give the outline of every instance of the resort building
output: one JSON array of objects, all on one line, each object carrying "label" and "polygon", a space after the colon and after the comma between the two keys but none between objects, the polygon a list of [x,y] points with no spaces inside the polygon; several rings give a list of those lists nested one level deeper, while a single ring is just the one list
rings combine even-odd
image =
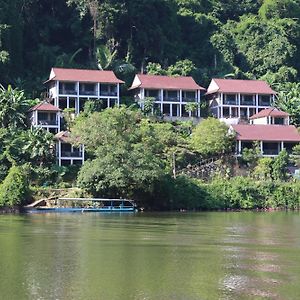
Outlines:
[{"label": "resort building", "polygon": [[60,129],[61,110],[57,107],[51,104],[46,102],[43,102],[36,105],[29,110],[29,115],[30,125],[33,127],[41,127],[50,132],[54,134],[58,133]]},{"label": "resort building", "polygon": [[120,85],[124,82],[119,80],[112,71],[89,70],[58,68],[52,68],[50,74],[49,79],[45,82],[48,87],[48,102],[44,102],[37,105],[30,109],[29,116],[31,126],[37,127],[41,127],[50,132],[55,134],[57,162],[59,166],[68,165],[83,164],[85,158],[84,149],[84,145],[76,147],[71,144],[70,133],[63,130],[63,110],[68,109],[76,115],[83,111],[85,103],[89,100],[92,101],[101,101],[102,108],[112,107],[120,104]]},{"label": "resort building", "polygon": [[120,104],[120,84],[125,83],[118,79],[112,71],[89,70],[77,69],[56,68],[52,68],[49,78],[45,83],[48,85],[49,97],[54,105],[62,110],[67,109],[73,109],[76,115],[83,111],[85,103],[89,100],[102,102],[103,108],[112,107]]},{"label": "resort building", "polygon": [[236,154],[240,156],[245,148],[253,148],[254,142],[258,142],[262,156],[277,156],[281,150],[286,149],[288,153],[292,153],[292,148],[300,143],[300,134],[295,126],[289,125],[289,114],[286,113],[274,108],[271,109],[266,109],[251,117],[251,124],[244,125],[246,124],[231,125],[230,131],[235,134],[236,140]]},{"label": "resort building", "polygon": [[[135,94],[135,99],[143,110],[146,98],[154,98],[154,105],[153,110],[163,115],[167,119],[173,120],[192,117],[196,117],[200,118],[200,105],[201,91],[205,91],[205,89],[197,84],[192,77],[174,77],[157,75],[137,74],[135,77],[130,90],[134,90]],[[188,108],[188,103],[195,103],[194,109],[192,110]]]},{"label": "resort building", "polygon": [[238,123],[239,119],[249,120],[250,117],[258,113],[262,110],[271,107],[275,99],[276,92],[272,90],[270,86],[265,81],[255,80],[218,79],[213,78],[207,90],[206,96],[209,103],[209,107],[212,114],[216,117],[228,123]]},{"label": "resort building", "polygon": [[84,162],[85,157],[83,156],[85,155],[84,150],[84,145],[81,145],[78,147],[73,146],[70,141],[70,133],[67,131],[61,131],[55,135],[56,145],[56,150],[57,164],[60,166],[76,165],[77,164],[82,165]]}]

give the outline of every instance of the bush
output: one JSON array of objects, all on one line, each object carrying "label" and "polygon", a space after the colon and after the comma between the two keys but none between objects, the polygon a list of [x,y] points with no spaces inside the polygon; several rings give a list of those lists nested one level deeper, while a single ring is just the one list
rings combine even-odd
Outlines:
[{"label": "bush", "polygon": [[8,175],[0,186],[0,206],[16,206],[25,203],[28,198],[29,192],[29,186],[27,178],[27,172],[25,167],[12,166],[9,171]]}]

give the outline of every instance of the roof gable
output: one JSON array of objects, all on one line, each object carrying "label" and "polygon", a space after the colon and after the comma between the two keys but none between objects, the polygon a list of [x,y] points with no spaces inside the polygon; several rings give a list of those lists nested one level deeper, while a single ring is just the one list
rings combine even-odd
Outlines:
[{"label": "roof gable", "polygon": [[271,94],[273,95],[277,93],[269,86],[267,82],[260,80],[249,80],[227,79],[223,79],[213,78],[209,87],[208,90],[207,94],[216,93],[214,92],[231,93],[254,94]]},{"label": "roof gable", "polygon": [[238,125],[232,125],[232,129],[235,131],[237,140],[246,141],[283,141],[296,142],[300,142],[300,135],[296,127],[291,125],[288,126],[284,125],[244,125],[240,124]]},{"label": "roof gable", "polygon": [[158,75],[138,74],[137,73],[130,89],[141,88],[155,89],[186,90],[206,90],[197,84],[191,76],[183,76],[175,77]]},{"label": "roof gable", "polygon": [[115,75],[113,71],[109,71],[105,70],[106,71],[96,70],[78,69],[56,68],[52,68],[51,73],[50,71],[50,76],[47,82],[55,80],[56,81],[88,82],[95,83],[112,83],[110,84],[124,83],[123,81],[118,79]]},{"label": "roof gable", "polygon": [[62,110],[57,107],[49,103],[46,102],[42,102],[38,104],[31,108],[30,109],[29,111],[41,111],[54,112],[58,112]]},{"label": "roof gable", "polygon": [[254,115],[249,118],[251,119],[257,119],[267,117],[283,117],[281,118],[288,117],[289,115],[289,114],[274,107],[273,108],[269,108],[261,110],[259,113],[255,114]]}]

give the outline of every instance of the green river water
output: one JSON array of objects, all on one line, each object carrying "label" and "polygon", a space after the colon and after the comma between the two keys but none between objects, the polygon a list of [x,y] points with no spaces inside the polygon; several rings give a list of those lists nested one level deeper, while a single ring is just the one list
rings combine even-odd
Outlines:
[{"label": "green river water", "polygon": [[181,299],[185,300],[208,299],[300,299],[300,214],[295,212],[277,212],[271,213],[252,212],[210,213],[160,213],[112,214],[108,213],[60,214],[0,215],[0,300],[45,299],[57,300],[132,299],[144,300],[153,299]]}]

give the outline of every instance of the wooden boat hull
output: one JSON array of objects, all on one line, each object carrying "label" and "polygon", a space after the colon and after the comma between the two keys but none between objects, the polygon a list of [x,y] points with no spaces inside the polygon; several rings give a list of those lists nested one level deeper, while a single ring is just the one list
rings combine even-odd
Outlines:
[{"label": "wooden boat hull", "polygon": [[115,207],[111,207],[91,208],[74,208],[56,207],[35,207],[37,208],[27,209],[26,210],[26,211],[31,212],[134,212],[136,208],[132,207],[125,207],[119,208]]}]

